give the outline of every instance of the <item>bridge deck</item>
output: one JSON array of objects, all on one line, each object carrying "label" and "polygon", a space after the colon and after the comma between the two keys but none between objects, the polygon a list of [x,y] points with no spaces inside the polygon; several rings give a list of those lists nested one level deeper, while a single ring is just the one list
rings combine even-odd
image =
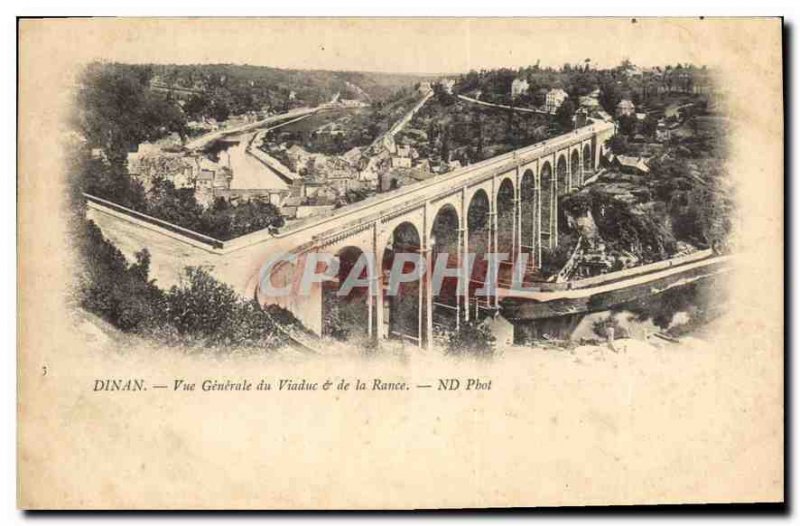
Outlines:
[{"label": "bridge deck", "polygon": [[580,281],[567,283],[567,287],[560,290],[529,290],[498,287],[497,291],[498,297],[517,300],[528,300],[542,303],[550,301],[579,299],[583,299],[600,294],[622,290],[633,286],[644,285],[669,277],[707,269],[714,269],[730,261],[731,256],[710,256],[702,259],[668,267],[662,270],[646,271],[630,276],[622,276],[614,272],[602,275],[608,279],[600,283],[582,287]]},{"label": "bridge deck", "polygon": [[[590,125],[551,139],[459,169],[447,174],[406,186],[368,198],[363,201],[338,209],[325,216],[316,216],[303,223],[293,225],[283,232],[274,235],[264,231],[255,232],[226,242],[222,252],[237,250],[272,239],[280,239],[298,245],[326,232],[339,232],[343,229],[350,228],[395,212],[409,206],[415,207],[425,200],[436,199],[459,191],[462,186],[476,184],[499,173],[512,170],[518,164],[560,151],[597,134],[614,128],[612,123],[597,122]],[[295,238],[297,243],[292,242]]]}]

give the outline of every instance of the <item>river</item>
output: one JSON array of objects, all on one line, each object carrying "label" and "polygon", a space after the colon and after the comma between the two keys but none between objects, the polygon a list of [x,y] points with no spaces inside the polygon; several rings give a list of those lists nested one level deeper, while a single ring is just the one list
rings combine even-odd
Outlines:
[{"label": "river", "polygon": [[227,166],[232,170],[233,176],[231,183],[231,189],[260,189],[283,190],[288,188],[288,184],[271,169],[247,152],[248,145],[256,131],[226,137],[215,142],[207,148],[206,152],[219,157],[220,164]]},{"label": "river", "polygon": [[661,293],[617,305],[613,308],[597,312],[573,314],[532,321],[514,321],[516,344],[526,344],[538,340],[550,340],[579,342],[583,340],[602,339],[606,336],[608,327],[613,327],[615,337],[629,337],[643,340],[654,334],[662,334],[672,337],[681,337],[693,333],[721,314],[726,307],[726,300],[723,293],[725,289],[721,284],[718,277],[709,277],[701,280],[669,289]]}]

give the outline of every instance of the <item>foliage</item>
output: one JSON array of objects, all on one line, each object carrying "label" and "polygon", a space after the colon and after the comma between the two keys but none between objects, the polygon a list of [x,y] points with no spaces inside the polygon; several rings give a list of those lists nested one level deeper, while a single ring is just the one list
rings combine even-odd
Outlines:
[{"label": "foliage", "polygon": [[606,339],[608,338],[619,339],[628,337],[628,331],[620,324],[618,319],[614,315],[610,314],[605,318],[593,322],[592,326],[592,330],[598,337]]},{"label": "foliage", "polygon": [[[548,135],[545,116],[485,107],[461,100],[445,103],[434,97],[417,113],[401,135],[408,142],[412,143],[422,157],[445,162],[457,160],[464,164],[470,164],[546,139]],[[424,133],[428,140],[424,141],[412,138],[419,132]]]},{"label": "foliage", "polygon": [[561,232],[559,235],[559,242],[552,250],[546,247],[542,248],[542,258],[540,264],[540,271],[547,276],[558,273],[566,264],[575,248],[577,241],[577,234],[570,232]]},{"label": "foliage", "polygon": [[454,331],[448,334],[446,349],[446,353],[452,355],[487,357],[492,355],[495,350],[495,338],[492,334],[485,321],[471,320],[462,323],[458,331]]},{"label": "foliage", "polygon": [[594,184],[586,190],[564,198],[564,208],[576,216],[590,210],[598,229],[599,236],[603,238],[610,249],[634,254],[645,261],[654,261],[664,259],[674,253],[676,249],[675,239],[663,203],[650,201],[649,196],[646,191],[642,194],[641,184],[634,183],[624,184],[620,183],[604,184]]},{"label": "foliage", "polygon": [[136,263],[129,264],[121,252],[103,236],[98,227],[92,221],[82,221],[76,232],[77,249],[82,263],[76,292],[80,306],[99,316],[123,331],[153,337],[159,341],[213,347],[232,347],[246,345],[273,347],[285,341],[285,337],[277,330],[276,321],[283,327],[302,328],[298,321],[287,311],[274,306],[264,310],[256,302],[243,300],[229,287],[216,280],[204,268],[188,267],[181,283],[167,291],[160,290],[149,277],[150,254],[146,249],[136,254]]},{"label": "foliage", "polygon": [[212,207],[205,209],[199,220],[197,227],[209,235],[218,239],[225,240],[233,238],[252,232],[264,229],[275,229],[283,226],[284,220],[278,208],[271,203],[257,199],[247,200],[234,205],[222,198],[217,198]]},{"label": "foliage", "polygon": [[129,176],[123,164],[88,158],[85,152],[76,156],[73,163],[73,182],[76,194],[86,192],[91,194],[177,225],[224,241],[258,230],[283,226],[284,220],[275,204],[252,198],[233,205],[224,199],[218,199],[209,207],[203,207],[197,202],[193,188],[176,189],[172,182],[164,179],[156,179],[146,194],[140,184]]},{"label": "foliage", "polygon": [[327,294],[323,296],[322,321],[322,325],[325,329],[326,335],[341,341],[347,340],[350,336],[352,327],[348,321],[347,316],[342,307],[341,300],[334,294]]},{"label": "foliage", "polygon": [[131,178],[128,173],[124,163],[119,161],[109,161],[98,158],[92,158],[86,148],[71,151],[70,167],[71,177],[70,182],[75,196],[79,196],[83,193],[88,193],[108,200],[129,208],[144,211],[148,207],[143,186]]},{"label": "foliage", "polygon": [[82,72],[77,93],[77,111],[74,117],[76,127],[93,147],[103,148],[108,158],[115,162],[123,160],[128,152],[142,142],[155,140],[171,132],[185,134],[185,116],[175,100],[149,89],[149,83],[152,77],[152,68],[147,66],[93,63]]},{"label": "foliage", "polygon": [[212,277],[205,269],[198,267],[186,267],[184,278],[180,285],[173,286],[166,295],[165,301],[166,307],[164,315],[167,323],[176,330],[179,335],[188,336],[210,346],[236,346],[256,343],[271,346],[281,342],[282,338],[269,315],[253,300],[247,301],[242,299],[228,286],[221,283]]},{"label": "foliage", "polygon": [[576,109],[576,105],[570,98],[566,98],[556,111],[555,118],[556,124],[561,128],[562,132],[571,131],[574,127],[573,119]]},{"label": "foliage", "polygon": [[86,221],[84,227],[79,229],[76,237],[77,247],[83,263],[79,279],[79,302],[82,307],[96,314],[124,331],[139,331],[149,329],[158,325],[160,317],[160,309],[163,303],[163,293],[148,279],[150,256],[146,249],[136,254],[136,263],[129,265],[120,251],[104,238],[98,227],[92,221]]},{"label": "foliage", "polygon": [[[328,101],[338,92],[342,99],[357,99],[369,102],[387,98],[399,88],[411,86],[425,78],[420,76],[382,73],[282,69],[248,65],[222,64],[197,64],[193,65],[151,65],[153,74],[164,84],[197,90],[204,95],[193,102],[190,108],[194,117],[210,117],[220,110],[220,102],[232,114],[239,114],[251,111],[259,111],[266,108],[276,111],[284,111],[293,105],[317,105]],[[294,100],[290,97],[294,91]]]}]

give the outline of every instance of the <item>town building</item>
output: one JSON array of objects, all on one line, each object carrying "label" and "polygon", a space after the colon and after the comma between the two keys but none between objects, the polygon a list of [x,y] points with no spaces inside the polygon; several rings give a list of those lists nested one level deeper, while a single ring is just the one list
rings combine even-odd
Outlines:
[{"label": "town building", "polygon": [[597,96],[589,95],[579,97],[579,103],[580,107],[590,112],[600,109],[600,105]]},{"label": "town building", "polygon": [[623,99],[617,104],[616,109],[616,117],[631,116],[635,114],[635,105],[631,101],[627,99]]},{"label": "town building", "polygon": [[514,79],[511,85],[511,97],[516,98],[529,92],[529,82],[525,79],[518,78]]},{"label": "town building", "polygon": [[392,168],[410,168],[412,165],[412,161],[410,157],[399,156],[395,155],[397,156],[392,156],[391,160],[391,164]]},{"label": "town building", "polygon": [[341,124],[335,122],[331,122],[317,128],[313,133],[313,135],[318,136],[341,136],[345,135],[345,131],[341,125]]},{"label": "town building", "polygon": [[445,79],[440,82],[440,83],[442,87],[446,93],[452,95],[453,93],[453,89],[455,84],[455,80],[453,79]]},{"label": "town building", "polygon": [[655,133],[655,137],[656,141],[661,142],[666,142],[670,140],[671,136],[671,131],[667,125],[663,120],[659,120],[656,127]]},{"label": "town building", "polygon": [[545,111],[551,114],[555,114],[558,109],[568,97],[567,92],[560,88],[558,89],[552,89],[547,92],[545,99]]}]

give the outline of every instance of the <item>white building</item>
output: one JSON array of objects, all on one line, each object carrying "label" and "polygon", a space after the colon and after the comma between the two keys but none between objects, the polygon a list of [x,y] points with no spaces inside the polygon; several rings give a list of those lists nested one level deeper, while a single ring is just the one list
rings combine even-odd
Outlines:
[{"label": "white building", "polygon": [[527,80],[518,78],[512,82],[511,89],[511,97],[515,98],[527,93],[529,90],[529,84]]},{"label": "white building", "polygon": [[627,116],[631,116],[635,114],[635,105],[631,101],[627,99],[622,99],[616,107],[616,117]]},{"label": "white building", "polygon": [[453,89],[455,84],[455,80],[453,79],[445,79],[440,82],[440,83],[443,88],[445,92],[452,95],[453,93]]},{"label": "white building", "polygon": [[554,115],[558,109],[568,97],[567,92],[562,89],[552,89],[547,92],[545,100],[545,111]]},{"label": "white building", "polygon": [[580,96],[579,103],[580,107],[585,109],[589,112],[599,109],[600,105],[597,97],[592,95]]}]

